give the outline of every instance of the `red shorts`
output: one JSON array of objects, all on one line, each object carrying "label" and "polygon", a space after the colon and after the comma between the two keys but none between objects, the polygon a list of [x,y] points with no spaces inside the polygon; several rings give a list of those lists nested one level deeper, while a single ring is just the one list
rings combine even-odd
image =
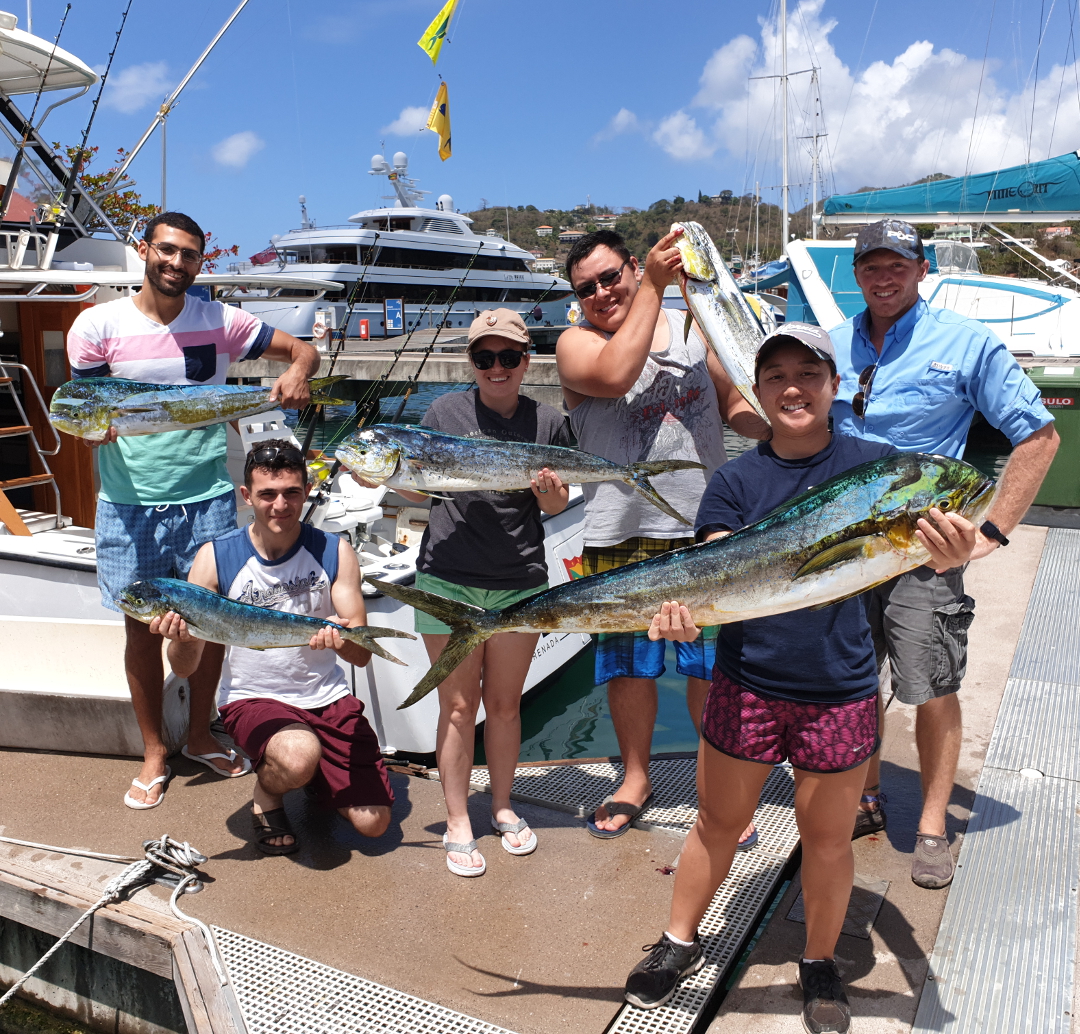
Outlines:
[{"label": "red shorts", "polygon": [[318,738],[322,753],[318,769],[309,784],[321,804],[334,809],[356,806],[391,806],[394,799],[387,772],[381,757],[377,738],[363,714],[363,704],[355,697],[347,695],[322,708],[307,710],[269,698],[247,698],[227,704],[219,710],[226,731],[250,758],[256,768],[261,763],[267,743],[282,728],[297,723],[306,724]]},{"label": "red shorts", "polygon": [[864,763],[879,746],[877,695],[839,704],[801,703],[758,694],[739,685],[714,668],[714,677],[703,711],[701,729],[703,738],[716,749],[738,759],[774,765],[787,760],[797,769],[822,774],[847,771]]}]

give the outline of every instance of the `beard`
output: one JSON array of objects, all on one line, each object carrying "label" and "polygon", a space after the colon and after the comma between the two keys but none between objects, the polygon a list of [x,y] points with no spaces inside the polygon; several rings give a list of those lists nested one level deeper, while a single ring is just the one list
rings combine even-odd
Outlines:
[{"label": "beard", "polygon": [[196,276],[187,273],[180,281],[169,281],[162,276],[161,266],[147,264],[146,271],[147,280],[158,292],[167,297],[173,298],[182,296],[193,284]]}]

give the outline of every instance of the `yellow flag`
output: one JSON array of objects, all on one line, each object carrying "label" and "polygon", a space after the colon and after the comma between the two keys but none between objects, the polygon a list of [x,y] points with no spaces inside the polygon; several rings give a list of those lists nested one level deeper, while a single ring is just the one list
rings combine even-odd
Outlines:
[{"label": "yellow flag", "polygon": [[448,90],[446,83],[442,81],[425,127],[439,134],[439,154],[441,159],[445,160],[451,156],[451,137],[449,107]]},{"label": "yellow flag", "polygon": [[427,28],[418,42],[418,46],[430,57],[434,65],[437,61],[456,7],[459,0],[448,0]]}]

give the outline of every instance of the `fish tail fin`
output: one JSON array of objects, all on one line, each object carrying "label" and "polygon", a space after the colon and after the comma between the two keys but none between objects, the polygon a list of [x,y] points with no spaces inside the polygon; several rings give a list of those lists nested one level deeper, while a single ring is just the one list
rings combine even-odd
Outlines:
[{"label": "fish tail fin", "polygon": [[316,378],[310,381],[309,386],[312,404],[335,405],[345,405],[350,404],[350,400],[334,397],[331,393],[331,389],[340,382],[346,380],[347,376],[339,375],[330,377]]},{"label": "fish tail fin", "polygon": [[451,627],[450,639],[439,657],[398,709],[404,709],[418,702],[442,681],[481,643],[496,631],[493,619],[497,613],[411,587],[391,583],[369,577],[367,581],[387,595],[431,615]]},{"label": "fish tail fin", "polygon": [[387,651],[376,641],[376,637],[385,637],[415,639],[415,636],[402,630],[373,626],[363,626],[350,629],[343,629],[341,633],[342,637],[368,650],[375,655],[397,664],[406,665],[406,663]]},{"label": "fish tail fin", "polygon": [[677,470],[690,469],[705,469],[704,465],[693,461],[683,460],[669,460],[665,461],[642,462],[630,465],[625,481],[641,495],[666,514],[687,525],[693,523],[679,513],[658,493],[649,480],[654,475]]}]

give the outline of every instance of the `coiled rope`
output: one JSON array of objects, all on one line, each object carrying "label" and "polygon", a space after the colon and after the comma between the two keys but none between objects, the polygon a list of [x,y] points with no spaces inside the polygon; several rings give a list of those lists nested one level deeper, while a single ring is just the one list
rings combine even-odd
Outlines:
[{"label": "coiled rope", "polygon": [[73,936],[83,923],[102,908],[118,899],[127,890],[152,880],[156,870],[164,870],[179,879],[170,900],[170,908],[176,917],[199,927],[205,937],[213,965],[223,986],[229,982],[222,964],[210,929],[200,920],[183,912],[177,905],[177,899],[188,885],[199,878],[195,868],[209,860],[187,842],[180,843],[165,835],[158,839],[144,842],[144,858],[132,861],[121,856],[105,855],[80,849],[70,849],[0,837],[0,842],[116,862],[131,861],[122,872],[108,882],[101,897],[84,913],[73,924],[37,962],[0,997],[0,1007],[7,1003],[30,978]]}]

